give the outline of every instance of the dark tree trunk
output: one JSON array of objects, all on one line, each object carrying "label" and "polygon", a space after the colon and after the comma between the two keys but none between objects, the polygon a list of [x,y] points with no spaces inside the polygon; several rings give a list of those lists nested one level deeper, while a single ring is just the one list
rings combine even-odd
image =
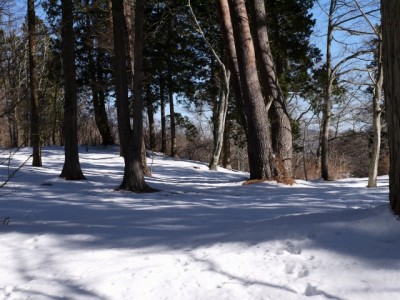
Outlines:
[{"label": "dark tree trunk", "polygon": [[231,122],[228,120],[226,120],[225,128],[224,132],[223,141],[223,147],[222,166],[225,168],[230,170],[232,169],[231,160],[231,145],[230,141],[231,135],[230,137],[231,131]]},{"label": "dark tree trunk", "polygon": [[[135,16],[136,6],[135,1],[124,0],[124,7],[125,27],[127,31],[128,35],[128,45],[130,60],[131,75],[132,80],[131,85],[132,93],[135,94],[135,75],[136,77],[135,68],[135,63],[136,59],[135,57],[136,27],[136,14]],[[145,174],[150,176],[151,172],[147,165],[146,154],[146,149],[144,140],[143,133],[141,135],[143,139],[141,147],[141,156],[143,169]],[[138,77],[142,78],[141,75]]]},{"label": "dark tree trunk", "polygon": [[62,51],[64,78],[64,120],[63,127],[65,147],[65,162],[60,177],[69,180],[81,180],[85,179],[80,166],[78,150],[77,125],[77,99],[76,76],[75,56],[74,45],[73,16],[73,7],[72,0],[62,0]]},{"label": "dark tree trunk", "polygon": [[170,129],[171,139],[170,156],[172,157],[176,157],[177,153],[176,152],[177,145],[176,136],[175,112],[173,94],[173,87],[172,76],[171,71],[169,65],[168,68],[168,95],[169,99],[170,115]]},{"label": "dark tree trunk", "polygon": [[400,215],[400,126],[400,38],[400,17],[400,1],[381,0],[382,8],[383,52],[384,82],[385,100],[387,115],[389,138],[390,157],[389,184],[389,192],[390,204],[395,214]]},{"label": "dark tree trunk", "polygon": [[141,77],[142,57],[143,35],[143,0],[136,0],[136,13],[135,56],[135,76],[134,99],[133,131],[130,122],[130,114],[128,96],[128,79],[126,69],[126,47],[124,31],[124,14],[122,1],[114,0],[112,2],[113,27],[114,43],[114,55],[117,109],[119,134],[120,138],[120,143],[124,157],[125,166],[124,171],[124,177],[119,189],[137,192],[148,192],[153,191],[146,183],[144,179],[141,151],[142,147],[142,111],[143,105],[141,95]]},{"label": "dark tree trunk", "polygon": [[161,152],[165,154],[167,150],[166,126],[165,102],[165,86],[164,79],[160,71],[159,85],[160,91],[160,100],[161,126]]},{"label": "dark tree trunk", "polygon": [[233,29],[238,60],[243,100],[244,106],[243,106],[248,124],[246,135],[248,147],[250,174],[250,179],[263,179],[272,180],[271,161],[271,154],[269,124],[267,117],[267,113],[262,94],[256,63],[254,46],[249,23],[245,2],[244,0],[229,0],[232,19]]},{"label": "dark tree trunk", "polygon": [[274,175],[278,181],[287,182],[292,182],[292,135],[290,118],[286,109],[286,104],[280,87],[276,70],[271,51],[266,23],[266,13],[264,0],[255,0],[250,2],[253,23],[255,27],[255,46],[258,64],[261,77],[261,85],[263,88],[267,105],[271,104],[269,111],[269,115],[271,124],[271,132],[272,146],[275,156]]},{"label": "dark tree trunk", "polygon": [[100,134],[102,138],[102,145],[114,145],[115,143],[110,130],[105,104],[105,93],[103,85],[103,80],[104,72],[101,65],[102,63],[101,61],[103,57],[100,53],[97,53],[97,61],[94,61],[93,50],[89,50],[89,70],[91,78],[91,84],[93,105],[94,111],[95,121]]},{"label": "dark tree trunk", "polygon": [[27,6],[28,10],[27,16],[28,22],[29,53],[29,64],[30,82],[30,86],[31,120],[31,143],[33,150],[33,160],[32,165],[38,167],[42,166],[41,154],[40,131],[40,106],[38,94],[38,89],[36,71],[37,60],[36,59],[36,44],[35,29],[36,25],[35,6],[34,0],[28,0]]},{"label": "dark tree trunk", "polygon": [[150,96],[151,91],[148,91],[147,96],[148,94],[147,107],[147,113],[149,125],[149,142],[150,150],[155,151],[156,149],[156,132],[155,127],[154,112],[154,108],[151,100],[152,100]]},{"label": "dark tree trunk", "polygon": [[55,92],[52,101],[52,106],[53,112],[52,119],[52,144],[55,145],[56,145],[57,141],[56,140],[56,135],[58,131],[59,128],[57,120],[59,119],[58,116],[57,102],[58,98],[58,91],[59,91],[56,87]]}]

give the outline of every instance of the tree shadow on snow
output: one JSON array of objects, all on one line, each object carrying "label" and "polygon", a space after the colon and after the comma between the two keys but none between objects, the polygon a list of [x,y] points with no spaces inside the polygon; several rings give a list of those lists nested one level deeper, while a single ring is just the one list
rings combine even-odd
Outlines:
[{"label": "tree shadow on snow", "polygon": [[385,187],[360,193],[360,187],[352,187],[356,182],[347,181],[340,184],[303,182],[291,187],[283,187],[279,184],[265,183],[242,186],[243,173],[232,173],[214,172],[189,166],[183,171],[173,166],[173,162],[163,167],[155,162],[153,168],[154,177],[146,179],[150,185],[161,191],[151,195],[116,192],[112,190],[122,181],[122,168],[95,160],[83,159],[83,170],[89,181],[69,182],[58,179],[53,173],[42,170],[26,168],[15,183],[20,189],[1,199],[0,216],[9,216],[11,220],[9,226],[0,226],[0,233],[15,232],[32,235],[49,234],[60,236],[65,246],[70,249],[84,249],[101,248],[105,249],[157,247],[161,249],[193,249],[212,245],[216,243],[244,243],[251,245],[270,241],[301,240],[306,247],[326,249],[362,259],[374,265],[383,255],[388,263],[388,268],[394,268],[399,265],[389,263],[400,260],[399,243],[391,231],[365,230],[361,224],[372,222],[377,218],[385,225],[386,208],[370,209],[386,202],[378,199],[386,198],[387,191]]}]

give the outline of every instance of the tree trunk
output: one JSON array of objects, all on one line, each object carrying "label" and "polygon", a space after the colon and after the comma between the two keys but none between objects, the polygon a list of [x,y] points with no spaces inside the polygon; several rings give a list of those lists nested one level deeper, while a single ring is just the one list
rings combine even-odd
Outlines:
[{"label": "tree trunk", "polygon": [[213,110],[214,128],[213,132],[214,140],[213,150],[209,167],[210,170],[217,170],[217,168],[221,153],[223,145],[226,118],[228,107],[230,88],[230,73],[223,62],[219,56],[216,52],[211,44],[205,36],[203,31],[200,26],[190,4],[190,0],[188,0],[188,5],[198,30],[202,37],[205,43],[209,46],[210,50],[213,54],[212,59],[216,61],[221,69],[222,81],[222,88],[220,85],[219,100],[216,106],[216,110]]},{"label": "tree trunk", "polygon": [[73,16],[73,7],[72,0],[64,0],[62,3],[62,51],[64,80],[64,95],[65,99],[64,104],[64,120],[63,127],[65,147],[65,162],[60,177],[69,180],[81,180],[85,179],[80,166],[78,150],[77,125],[77,99],[76,76],[75,56],[74,45]]},{"label": "tree trunk", "polygon": [[[135,14],[136,8],[136,1],[124,0],[124,7],[125,27],[127,31],[128,35],[128,47],[129,51],[131,72],[132,76],[131,75],[132,80],[131,85],[132,93],[135,94],[135,78],[136,74],[135,73],[135,52],[136,30],[135,31],[136,23],[136,18]],[[142,163],[143,169],[145,174],[150,176],[151,172],[147,165],[146,154],[146,149],[144,140],[143,133],[141,135],[143,140],[141,144],[141,151]]]},{"label": "tree trunk", "polygon": [[290,118],[286,108],[286,104],[279,83],[271,51],[266,23],[266,13],[264,0],[255,0],[250,2],[250,6],[252,14],[252,18],[256,33],[255,38],[255,46],[258,64],[261,77],[261,85],[263,88],[268,107],[270,103],[269,114],[271,124],[272,138],[272,146],[275,156],[274,174],[278,181],[285,182],[292,182],[292,135]]},{"label": "tree trunk", "polygon": [[233,29],[238,60],[242,91],[243,93],[244,111],[248,124],[248,129],[246,133],[248,148],[250,175],[250,179],[263,179],[272,180],[271,163],[271,156],[269,124],[267,117],[267,113],[262,94],[256,63],[254,46],[250,30],[247,11],[244,0],[229,0],[232,19]]},{"label": "tree trunk", "polygon": [[232,169],[231,160],[231,150],[230,145],[231,147],[230,140],[231,126],[232,126],[230,121],[228,120],[226,120],[225,128],[224,132],[223,145],[223,151],[222,166],[227,169],[231,170]]},{"label": "tree trunk", "polygon": [[328,18],[327,44],[326,55],[327,82],[325,89],[325,97],[323,107],[322,115],[323,121],[322,127],[321,146],[321,177],[325,180],[332,180],[329,170],[329,135],[331,115],[332,99],[332,92],[334,79],[334,75],[332,70],[331,51],[332,44],[333,38],[333,15],[336,5],[336,0],[331,0]]},{"label": "tree trunk", "polygon": [[220,91],[219,100],[217,105],[217,109],[216,114],[217,114],[214,126],[214,142],[212,155],[209,167],[210,170],[217,170],[217,166],[219,161],[223,145],[226,117],[228,108],[229,90],[229,86],[230,74],[228,70],[225,70],[226,72],[223,79],[224,83]]},{"label": "tree trunk", "polygon": [[[154,108],[152,102],[151,104],[151,99],[148,99],[147,104],[147,111],[149,126],[149,142],[150,150],[155,151],[156,149],[156,132],[154,116]],[[147,94],[150,95],[150,89],[149,90]],[[148,97],[151,98],[150,96]]]},{"label": "tree trunk", "polygon": [[58,125],[57,127],[58,113],[57,105],[58,95],[58,88],[56,88],[55,91],[52,101],[52,136],[52,144],[55,145],[56,145],[56,132],[58,131],[59,127]]},{"label": "tree trunk", "polygon": [[159,85],[160,91],[160,100],[161,126],[161,152],[165,154],[167,150],[166,126],[165,102],[165,86],[164,79],[160,71]]},{"label": "tree trunk", "polygon": [[115,144],[114,140],[112,136],[111,131],[109,126],[107,114],[105,106],[105,94],[103,84],[103,72],[101,64],[101,61],[103,57],[100,53],[97,53],[97,60],[95,63],[93,55],[93,50],[91,49],[88,54],[89,66],[89,70],[91,78],[91,84],[93,105],[94,111],[95,121],[100,134],[102,138],[102,145],[106,146]]},{"label": "tree trunk", "polygon": [[369,168],[369,176],[368,183],[367,187],[372,188],[377,187],[378,166],[380,153],[381,139],[381,119],[382,109],[380,104],[382,95],[383,77],[382,54],[382,38],[380,35],[378,44],[377,63],[377,73],[374,84],[373,99],[373,142]]},{"label": "tree trunk", "polygon": [[142,161],[142,112],[143,106],[141,94],[141,75],[143,43],[143,0],[136,1],[135,50],[134,56],[135,60],[135,78],[133,112],[133,131],[130,122],[130,114],[128,96],[128,81],[125,62],[126,56],[125,47],[126,49],[124,30],[124,13],[122,1],[114,0],[112,2],[113,27],[114,45],[114,55],[116,92],[118,124],[121,148],[123,149],[125,166],[124,171],[124,177],[119,189],[136,192],[148,192],[155,191],[145,184]]},{"label": "tree trunk", "polygon": [[233,88],[234,86],[236,104],[238,108],[240,115],[241,120],[245,133],[247,130],[247,121],[246,116],[244,113],[244,106],[240,81],[240,75],[238,62],[232,24],[228,0],[216,0],[220,15],[221,19],[221,24],[222,36],[225,47],[227,53],[229,66],[232,76]]},{"label": "tree trunk", "polygon": [[400,13],[400,1],[381,0],[382,9],[383,51],[384,89],[385,93],[385,101],[387,113],[389,140],[390,155],[389,186],[389,194],[390,204],[395,214],[400,215],[400,125],[400,37],[400,21],[399,17]]},{"label": "tree trunk", "polygon": [[28,24],[29,52],[29,64],[30,82],[31,124],[31,143],[33,150],[33,159],[32,166],[36,166],[38,167],[42,166],[41,154],[40,131],[40,106],[38,94],[38,89],[36,71],[37,73],[36,67],[37,63],[36,56],[36,44],[35,29],[36,25],[35,6],[34,0],[28,0],[27,4],[28,10],[27,14]]},{"label": "tree trunk", "polygon": [[169,98],[170,116],[170,131],[171,135],[170,156],[172,157],[176,157],[177,153],[176,152],[177,146],[176,133],[175,112],[173,94],[173,89],[172,84],[173,86],[172,79],[172,74],[170,68],[170,66],[168,66],[168,94]]}]

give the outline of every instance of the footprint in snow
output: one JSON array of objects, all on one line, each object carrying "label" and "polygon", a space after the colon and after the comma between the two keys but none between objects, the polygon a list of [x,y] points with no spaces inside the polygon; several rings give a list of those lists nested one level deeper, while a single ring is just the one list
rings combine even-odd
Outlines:
[{"label": "footprint in snow", "polygon": [[301,254],[302,250],[297,246],[290,241],[286,241],[288,242],[285,242],[285,249],[283,249],[291,254],[297,255]]}]

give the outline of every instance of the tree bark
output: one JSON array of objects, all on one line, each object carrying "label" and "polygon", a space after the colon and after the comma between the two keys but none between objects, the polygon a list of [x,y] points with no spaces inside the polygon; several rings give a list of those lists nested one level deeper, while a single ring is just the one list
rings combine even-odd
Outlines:
[{"label": "tree bark", "polygon": [[224,136],[226,119],[228,108],[230,89],[230,72],[214,49],[210,42],[209,42],[200,26],[194,13],[191,6],[190,0],[188,0],[188,5],[193,18],[198,30],[202,37],[204,42],[208,45],[213,56],[212,56],[215,60],[221,69],[222,85],[218,88],[220,89],[219,96],[219,100],[216,106],[216,110],[213,110],[214,127],[213,134],[214,137],[213,150],[209,167],[210,170],[217,170],[218,162],[219,162],[223,145]]},{"label": "tree bark", "polygon": [[141,95],[141,77],[143,34],[143,1],[141,0],[136,2],[136,11],[135,56],[135,75],[133,128],[132,130],[130,122],[130,113],[128,97],[128,80],[126,70],[126,47],[124,29],[124,13],[122,1],[116,0],[112,0],[113,29],[114,43],[114,62],[115,72],[118,124],[121,148],[123,149],[125,166],[123,179],[119,189],[136,192],[148,192],[155,191],[146,184],[144,177],[141,154],[142,144],[142,111],[143,105]]},{"label": "tree bark", "polygon": [[36,43],[35,30],[36,24],[35,5],[34,0],[28,0],[27,4],[28,10],[27,14],[28,26],[29,52],[29,66],[30,82],[30,86],[31,120],[31,143],[33,150],[32,156],[33,156],[32,166],[42,167],[41,153],[40,130],[40,104],[38,94],[38,88],[36,72],[37,61],[36,56]]},{"label": "tree bark", "polygon": [[228,0],[216,0],[221,20],[221,26],[223,42],[227,53],[228,60],[228,64],[231,72],[236,104],[238,108],[243,128],[244,128],[245,132],[247,131],[247,121],[246,116],[244,113],[244,105],[243,101],[241,85],[240,80],[240,75],[235,42],[230,11]]},{"label": "tree bark", "polygon": [[166,126],[165,102],[165,81],[160,71],[159,80],[160,95],[160,99],[161,127],[161,152],[165,154],[167,150]]},{"label": "tree bark", "polygon": [[336,4],[336,0],[331,0],[329,12],[328,17],[328,22],[327,39],[326,62],[327,80],[325,90],[325,96],[322,113],[323,113],[322,135],[321,138],[321,177],[325,180],[332,180],[330,173],[329,166],[329,135],[331,115],[332,101],[332,94],[334,78],[334,74],[332,70],[332,63],[331,52],[333,37],[333,14],[335,10]]},{"label": "tree bark", "polygon": [[380,153],[381,141],[381,118],[382,110],[380,102],[381,102],[383,82],[382,50],[382,38],[383,37],[379,36],[377,59],[377,73],[374,84],[373,99],[373,142],[369,168],[369,176],[368,183],[367,187],[372,188],[377,187],[378,166]]},{"label": "tree bark", "polygon": [[232,126],[230,121],[228,120],[226,120],[225,128],[224,132],[223,147],[223,151],[222,166],[227,169],[231,170],[232,169],[231,160],[231,145],[230,140],[231,136],[230,135]]},{"label": "tree bark", "polygon": [[167,80],[168,86],[168,95],[169,99],[170,115],[170,132],[171,136],[170,155],[172,157],[176,157],[177,155],[177,151],[176,128],[175,115],[175,111],[173,95],[174,94],[173,89],[172,74],[170,68],[170,66],[168,66],[168,76]]},{"label": "tree bark", "polygon": [[60,177],[69,180],[81,180],[85,179],[80,166],[78,150],[77,125],[77,99],[76,76],[75,56],[74,45],[73,16],[73,7],[72,0],[64,0],[62,3],[62,52],[64,79],[64,95],[65,99],[64,104],[64,120],[63,127],[65,147],[65,162]]},{"label": "tree bark", "polygon": [[400,1],[381,0],[383,40],[383,60],[385,100],[387,115],[389,139],[390,157],[389,184],[389,194],[390,204],[395,214],[400,215],[400,125],[400,37],[400,17]]},{"label": "tree bark", "polygon": [[[135,68],[135,62],[136,58],[135,57],[136,27],[136,1],[124,0],[124,7],[125,27],[127,31],[128,35],[128,45],[130,60],[131,75],[132,80],[131,85],[132,93],[135,94],[135,75],[136,77]],[[146,149],[144,140],[142,132],[142,140],[143,138],[141,149],[141,156],[143,169],[145,174],[149,176],[151,175],[151,172],[147,165],[146,154]]]},{"label": "tree bark", "polygon": [[243,106],[248,124],[246,135],[248,147],[250,174],[250,179],[263,179],[272,180],[271,161],[271,154],[269,124],[267,117],[267,113],[262,94],[256,63],[254,46],[251,34],[247,11],[244,0],[229,0],[230,7],[230,11],[232,18],[233,30],[238,60],[242,92],[244,106]]},{"label": "tree bark", "polygon": [[217,106],[216,115],[216,119],[214,123],[214,141],[213,150],[210,163],[209,164],[209,170],[217,170],[218,163],[220,158],[223,145],[226,119],[228,107],[229,91],[230,72],[224,68],[225,73],[223,77],[224,84],[220,91],[219,100]]},{"label": "tree bark", "polygon": [[149,125],[149,142],[150,150],[155,151],[156,149],[156,132],[154,114],[154,108],[151,100],[151,92],[149,87],[149,90],[147,94],[148,95],[147,106],[147,113]]},{"label": "tree bark", "polygon": [[261,85],[263,89],[268,108],[270,103],[269,114],[271,125],[271,130],[272,146],[275,156],[274,174],[278,181],[287,182],[292,180],[292,154],[293,150],[292,143],[292,135],[290,118],[286,108],[286,104],[280,87],[276,70],[271,51],[266,23],[266,13],[264,0],[255,0],[250,2],[250,6],[253,23],[255,27],[255,47],[259,69],[261,77]]},{"label": "tree bark", "polygon": [[102,138],[102,145],[106,146],[115,144],[114,140],[112,136],[111,131],[109,126],[107,114],[105,106],[105,94],[103,84],[103,68],[101,65],[101,60],[104,56],[97,52],[96,62],[93,56],[93,49],[90,49],[88,54],[89,66],[89,70],[91,78],[91,84],[93,105],[94,111],[95,121],[100,134]]}]

